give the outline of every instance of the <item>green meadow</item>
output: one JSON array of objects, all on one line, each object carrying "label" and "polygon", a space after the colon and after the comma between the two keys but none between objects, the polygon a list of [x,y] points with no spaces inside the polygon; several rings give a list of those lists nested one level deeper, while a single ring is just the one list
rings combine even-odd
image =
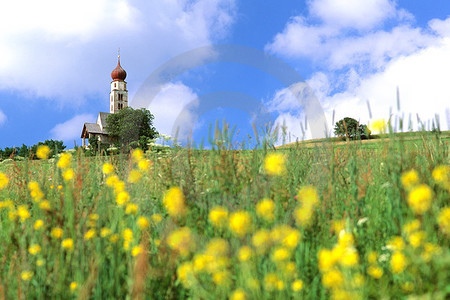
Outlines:
[{"label": "green meadow", "polygon": [[236,150],[228,143],[218,140],[210,150],[169,148],[165,151],[138,151],[111,156],[87,156],[80,150],[57,158],[0,163],[0,299],[353,299],[448,299],[450,292],[450,193],[449,137],[445,134],[421,132],[413,137],[387,134],[374,142],[339,142],[325,140],[315,143],[300,143],[278,148],[264,146],[256,150]]}]

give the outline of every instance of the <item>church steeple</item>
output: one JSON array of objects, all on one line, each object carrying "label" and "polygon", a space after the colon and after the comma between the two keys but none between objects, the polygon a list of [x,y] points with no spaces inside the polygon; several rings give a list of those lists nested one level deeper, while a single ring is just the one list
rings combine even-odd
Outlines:
[{"label": "church steeple", "polygon": [[128,92],[126,88],[126,84],[125,79],[127,75],[126,71],[121,67],[120,62],[120,51],[119,49],[118,59],[118,63],[115,69],[111,72],[111,77],[113,81],[111,82],[110,103],[110,113],[116,113],[123,108],[128,107]]}]

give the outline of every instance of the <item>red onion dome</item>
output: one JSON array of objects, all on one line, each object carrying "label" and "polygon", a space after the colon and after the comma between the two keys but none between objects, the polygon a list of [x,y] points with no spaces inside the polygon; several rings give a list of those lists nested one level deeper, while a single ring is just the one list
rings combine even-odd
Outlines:
[{"label": "red onion dome", "polygon": [[118,63],[116,68],[112,71],[111,76],[114,82],[115,81],[124,81],[127,75],[126,71],[121,67],[120,63],[120,59],[119,57]]}]

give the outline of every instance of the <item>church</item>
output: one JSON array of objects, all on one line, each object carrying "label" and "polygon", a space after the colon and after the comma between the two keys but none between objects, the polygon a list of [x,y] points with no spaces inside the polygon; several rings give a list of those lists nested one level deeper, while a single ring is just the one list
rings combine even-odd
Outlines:
[{"label": "church", "polygon": [[84,123],[81,135],[83,148],[87,147],[86,143],[86,139],[90,138],[95,137],[102,143],[109,143],[110,141],[108,134],[106,130],[106,118],[109,114],[113,114],[118,112],[122,109],[128,106],[128,91],[127,91],[125,79],[127,75],[126,71],[121,67],[120,62],[120,54],[118,57],[118,63],[115,69],[112,71],[111,76],[112,80],[111,84],[110,101],[110,113],[103,112],[99,112],[96,123]]}]

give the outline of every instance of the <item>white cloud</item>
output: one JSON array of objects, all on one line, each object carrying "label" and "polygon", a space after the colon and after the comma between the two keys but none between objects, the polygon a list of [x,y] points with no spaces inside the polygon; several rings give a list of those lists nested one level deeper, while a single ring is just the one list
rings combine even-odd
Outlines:
[{"label": "white cloud", "polygon": [[396,10],[394,1],[388,0],[316,0],[314,1],[310,1],[310,14],[317,17],[322,20],[325,24],[335,26],[342,28],[369,29],[396,15]]},{"label": "white cloud", "polygon": [[0,28],[9,28],[0,32],[0,89],[12,89],[22,92],[26,96],[39,96],[52,99],[60,103],[82,105],[86,95],[103,95],[108,89],[109,74],[115,66],[117,48],[122,47],[122,64],[128,73],[129,89],[136,87],[157,67],[171,57],[185,51],[212,43],[225,36],[233,22],[235,9],[234,0],[195,0],[161,1],[99,0],[95,1],[81,0],[76,2],[51,0],[29,1],[11,1],[2,3],[3,16],[0,20]]},{"label": "white cloud", "polygon": [[178,129],[178,139],[184,139],[192,134],[191,129],[193,130],[198,116],[196,114],[194,110],[198,105],[198,97],[189,87],[179,82],[174,83],[169,83],[163,86],[161,90],[149,105],[148,108],[155,117],[154,122],[155,128],[162,134],[174,135]]},{"label": "white cloud", "polygon": [[63,140],[66,145],[71,146],[74,140],[79,141],[81,134],[81,129],[83,128],[83,124],[87,122],[90,123],[96,123],[96,116],[92,114],[81,114],[75,116],[69,120],[63,123],[58,124],[51,129],[50,133],[52,139]]},{"label": "white cloud", "polygon": [[[418,129],[416,118],[417,113],[422,120],[432,120],[438,113],[442,129],[450,128],[449,116],[450,88],[446,81],[450,76],[450,17],[445,20],[432,19],[426,28],[416,27],[411,24],[412,16],[407,12],[396,7],[392,1],[368,1],[369,10],[359,5],[353,6],[349,2],[363,2],[350,0],[315,0],[310,2],[310,16],[298,16],[288,21],[284,30],[275,36],[272,42],[266,46],[267,50],[285,57],[310,59],[316,62],[318,71],[307,81],[320,100],[328,121],[329,128],[334,127],[331,121],[334,113],[334,122],[346,116],[354,117],[364,123],[368,123],[370,118],[367,103],[369,99],[373,118],[388,118],[391,111],[391,118],[401,117],[408,122],[410,114],[414,129]],[[290,103],[288,93],[279,90],[270,102],[282,109],[283,114],[300,111],[297,105],[285,106]],[[304,120],[298,113],[287,118],[290,125],[294,127]],[[396,112],[396,90],[399,86],[401,105],[400,112]],[[380,26],[389,18],[395,20],[394,24],[387,28]],[[365,19],[359,19],[359,13],[366,15]],[[340,11],[347,6],[351,10],[346,12]],[[321,22],[313,23],[314,18],[319,18]]]},{"label": "white cloud", "polygon": [[0,110],[0,126],[4,124],[6,122],[7,118],[7,116],[2,112],[4,111]]}]

